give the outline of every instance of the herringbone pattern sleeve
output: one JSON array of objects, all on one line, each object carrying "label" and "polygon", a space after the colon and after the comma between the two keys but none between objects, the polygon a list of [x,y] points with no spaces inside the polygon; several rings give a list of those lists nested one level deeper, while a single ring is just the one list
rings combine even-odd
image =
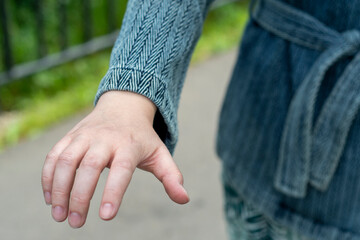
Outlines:
[{"label": "herringbone pattern sleeve", "polygon": [[110,68],[102,80],[95,98],[95,105],[103,93],[110,90],[122,90],[135,92],[145,96],[155,103],[158,109],[158,113],[155,120],[164,124],[155,123],[158,132],[167,132],[162,138],[172,154],[178,137],[177,122],[177,111],[181,89],[194,47],[201,33],[202,25],[211,0],[129,0],[119,36],[113,48],[110,61]]}]

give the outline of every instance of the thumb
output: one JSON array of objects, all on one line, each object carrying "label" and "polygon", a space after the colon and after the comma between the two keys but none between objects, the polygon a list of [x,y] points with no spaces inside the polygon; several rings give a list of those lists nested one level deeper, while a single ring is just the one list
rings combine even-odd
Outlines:
[{"label": "thumb", "polygon": [[145,170],[153,173],[157,179],[161,181],[164,187],[166,192],[170,198],[170,199],[179,204],[184,204],[189,202],[189,197],[186,191],[183,186],[183,177],[180,171],[176,165],[171,155],[166,147],[162,146],[163,147],[158,148],[155,154],[149,159],[148,163],[141,164],[144,166],[138,166]]}]

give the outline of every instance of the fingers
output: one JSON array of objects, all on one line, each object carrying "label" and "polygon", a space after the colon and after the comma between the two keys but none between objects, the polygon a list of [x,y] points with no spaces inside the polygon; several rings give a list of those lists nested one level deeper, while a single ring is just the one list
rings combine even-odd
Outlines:
[{"label": "fingers", "polygon": [[43,191],[46,204],[49,205],[51,204],[51,193],[52,189],[53,177],[57,160],[59,156],[63,151],[70,143],[71,142],[71,138],[67,135],[57,143],[47,155],[44,164],[42,172],[42,179],[41,177]]},{"label": "fingers", "polygon": [[90,201],[93,195],[100,175],[102,171],[106,166],[111,156],[109,147],[103,146],[92,146],[86,154],[83,159],[77,171],[73,187],[71,194],[69,208],[69,216],[68,220],[70,225],[75,228],[81,227],[85,222],[87,214],[89,209]]},{"label": "fingers", "polygon": [[105,187],[103,195],[99,213],[100,217],[104,220],[110,220],[115,217],[117,213],[119,208],[124,194],[129,184],[134,171],[135,171],[136,165],[134,155],[129,154],[125,151],[118,151],[111,165],[110,170]]},{"label": "fingers", "polygon": [[175,202],[180,204],[184,204],[189,202],[189,197],[186,191],[183,186],[183,177],[180,171],[173,160],[171,155],[165,146],[159,151],[161,151],[158,157],[156,166],[153,173],[163,184],[166,192],[171,199]]},{"label": "fingers", "polygon": [[[115,217],[117,213],[126,190],[129,184],[136,167],[134,163],[138,162],[134,154],[124,152],[124,148],[120,149],[123,150],[117,152],[111,165],[109,174],[104,191],[101,205],[99,213],[100,217],[105,220],[110,220]],[[186,204],[189,200],[187,192],[183,187],[183,177],[173,160],[170,154],[165,146],[162,146],[152,158],[139,165],[138,167],[151,172],[162,182],[167,193],[174,202],[181,204]]]},{"label": "fingers", "polygon": [[180,171],[173,160],[171,155],[165,146],[159,148],[150,161],[152,163],[142,168],[151,172],[162,182],[166,192],[171,199],[175,202],[180,204],[184,204],[189,202],[189,197],[186,191],[183,186],[183,179],[182,175]]},{"label": "fingers", "polygon": [[[187,203],[189,199],[188,195],[183,187],[183,177],[173,160],[165,145],[160,146],[155,141],[148,145],[146,149],[139,148],[139,145],[126,143],[121,145],[114,154],[114,145],[108,143],[101,145],[96,141],[91,141],[95,144],[89,146],[90,138],[79,137],[72,139],[68,137],[63,138],[59,143],[55,145],[46,158],[42,175],[42,182],[46,203],[52,204],[52,216],[57,221],[63,221],[69,216],[69,224],[75,228],[81,227],[85,223],[91,199],[93,195],[100,175],[102,171],[106,166],[110,166],[110,172],[105,187],[99,213],[100,217],[105,220],[109,220],[115,217],[117,213],[124,195],[137,165],[141,168],[151,172],[162,182],[167,193],[174,202],[181,204]],[[146,152],[149,153],[154,152],[148,157],[144,157]]]},{"label": "fingers", "polygon": [[52,215],[55,221],[64,221],[68,214],[68,208],[70,192],[72,188],[73,183],[76,170],[79,163],[85,154],[88,148],[88,144],[86,140],[78,139],[72,141],[70,145],[59,155],[55,168],[51,195],[52,205]]}]

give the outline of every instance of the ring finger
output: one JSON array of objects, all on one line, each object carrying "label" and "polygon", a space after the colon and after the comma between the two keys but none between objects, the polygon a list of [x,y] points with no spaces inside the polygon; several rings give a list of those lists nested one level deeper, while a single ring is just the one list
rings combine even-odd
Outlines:
[{"label": "ring finger", "polygon": [[78,138],[73,141],[60,155],[56,164],[53,181],[52,192],[51,194],[52,198],[52,214],[53,218],[57,221],[63,221],[66,219],[68,211],[68,206],[70,193],[72,186],[77,166],[85,154],[88,148],[88,143],[84,140]]}]

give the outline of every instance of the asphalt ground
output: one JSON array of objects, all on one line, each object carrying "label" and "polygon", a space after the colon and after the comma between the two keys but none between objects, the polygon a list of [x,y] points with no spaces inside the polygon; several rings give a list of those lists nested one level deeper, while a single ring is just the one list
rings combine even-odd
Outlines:
[{"label": "asphalt ground", "polygon": [[81,229],[72,229],[67,222],[58,223],[53,220],[50,214],[50,206],[46,206],[43,199],[40,181],[42,165],[47,153],[55,143],[83,117],[91,110],[81,113],[54,126],[36,138],[24,141],[0,154],[0,240],[57,240],[70,239],[83,240],[102,239],[181,240],[194,239],[199,240],[226,239],[225,220],[224,222],[221,181],[221,163],[214,151],[217,120],[221,104],[236,56],[236,50],[219,55],[190,68],[185,83],[179,110],[179,123],[180,137],[174,157],[185,178],[185,186],[190,196],[190,202],[185,205],[177,205],[168,198],[162,186],[154,176],[138,169],[135,173],[116,218],[111,221],[105,222],[99,218],[98,213],[101,195],[108,171],[104,170],[91,204],[87,222]]}]

